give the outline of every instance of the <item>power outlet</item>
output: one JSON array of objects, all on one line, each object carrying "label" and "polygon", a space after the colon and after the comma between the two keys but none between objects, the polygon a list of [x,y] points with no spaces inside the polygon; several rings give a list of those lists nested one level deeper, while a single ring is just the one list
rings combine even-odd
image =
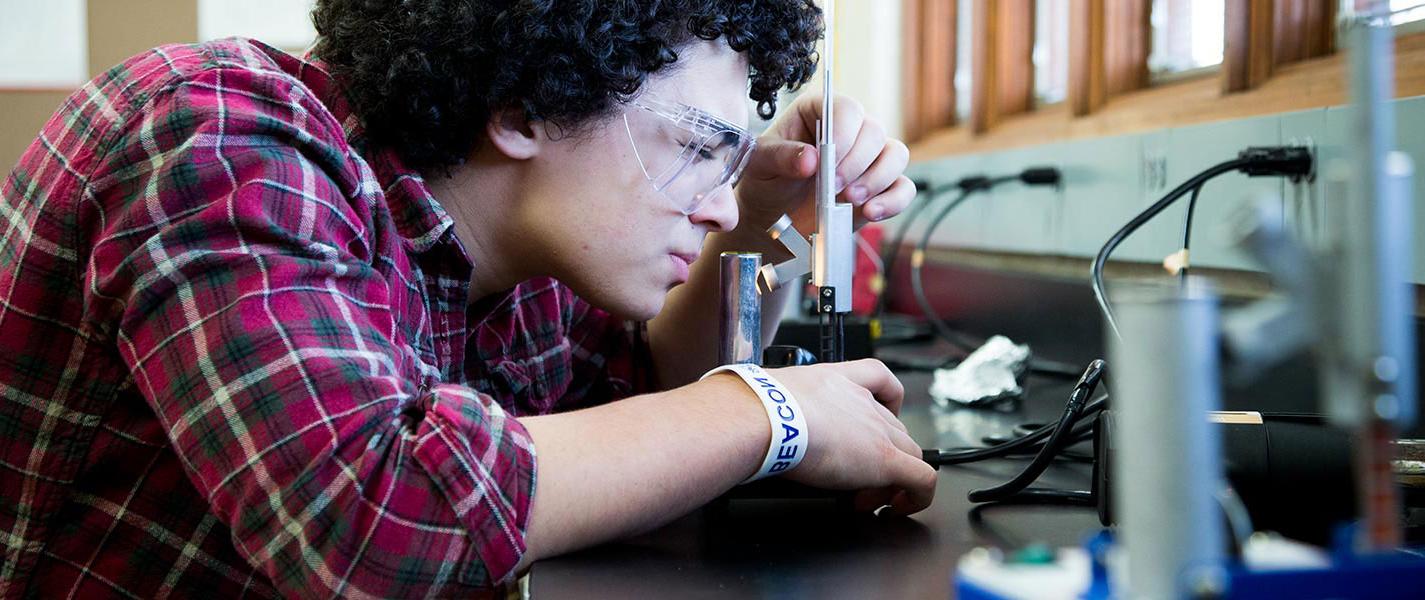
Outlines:
[{"label": "power outlet", "polygon": [[1147,192],[1158,192],[1163,190],[1168,186],[1167,175],[1167,155],[1155,152],[1144,154],[1142,166],[1144,187]]}]

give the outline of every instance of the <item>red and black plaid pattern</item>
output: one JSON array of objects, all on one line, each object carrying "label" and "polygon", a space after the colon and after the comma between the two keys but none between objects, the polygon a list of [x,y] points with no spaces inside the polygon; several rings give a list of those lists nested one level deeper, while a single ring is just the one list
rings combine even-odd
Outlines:
[{"label": "red and black plaid pattern", "polygon": [[516,418],[620,398],[641,388],[634,369],[644,354],[641,332],[582,301],[554,280],[538,279],[472,304],[468,297],[472,264],[422,179],[389,153],[363,153],[359,127],[321,66],[247,40],[228,40],[206,44],[162,47],[133,58],[79,89],[54,115],[4,183],[0,214],[0,597],[322,596],[395,597],[469,595],[509,581],[522,554],[535,476],[535,449]]}]

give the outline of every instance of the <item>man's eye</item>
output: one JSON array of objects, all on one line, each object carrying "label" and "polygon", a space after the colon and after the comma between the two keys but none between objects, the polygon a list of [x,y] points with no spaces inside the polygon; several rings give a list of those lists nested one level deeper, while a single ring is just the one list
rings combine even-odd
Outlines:
[{"label": "man's eye", "polygon": [[715,157],[712,151],[706,147],[703,147],[698,150],[699,157],[704,160],[713,160]]}]

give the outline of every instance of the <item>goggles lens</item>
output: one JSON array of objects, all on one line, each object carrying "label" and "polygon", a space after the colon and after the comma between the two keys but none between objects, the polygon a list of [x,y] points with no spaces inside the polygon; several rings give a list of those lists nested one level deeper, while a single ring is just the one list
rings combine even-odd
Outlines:
[{"label": "goggles lens", "polygon": [[737,180],[751,155],[756,140],[746,130],[699,109],[683,104],[644,97],[628,103],[631,108],[623,114],[624,124],[637,159],[646,177],[655,189],[667,197],[685,216],[699,211],[716,190]]}]

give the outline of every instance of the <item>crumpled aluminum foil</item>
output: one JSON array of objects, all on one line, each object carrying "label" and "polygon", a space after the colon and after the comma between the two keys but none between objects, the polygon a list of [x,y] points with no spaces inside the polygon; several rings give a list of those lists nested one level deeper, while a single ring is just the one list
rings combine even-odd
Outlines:
[{"label": "crumpled aluminum foil", "polygon": [[1023,390],[1016,378],[1023,372],[1031,351],[1027,345],[1017,345],[1005,336],[997,335],[988,340],[955,367],[936,369],[929,393],[933,400],[942,406],[972,406],[983,405],[1022,395]]}]

